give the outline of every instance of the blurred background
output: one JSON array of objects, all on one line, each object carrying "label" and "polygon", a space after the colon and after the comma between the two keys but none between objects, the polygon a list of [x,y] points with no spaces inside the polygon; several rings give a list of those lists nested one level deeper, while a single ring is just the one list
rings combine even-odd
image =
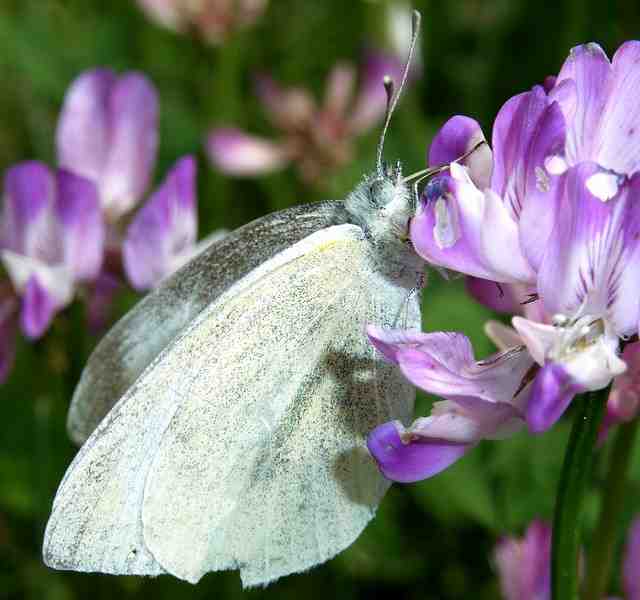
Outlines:
[{"label": "blurred background", "polygon": [[[220,2],[222,14],[215,27],[194,17],[181,21],[163,16],[178,32],[166,27],[132,0],[1,0],[0,5],[0,172],[19,161],[37,159],[55,165],[55,129],[66,89],[82,71],[98,66],[143,71],[157,87],[160,105],[160,142],[153,183],[157,185],[177,158],[190,152],[198,156],[198,205],[200,238],[220,227],[232,229],[263,214],[298,203],[344,197],[373,165],[380,124],[372,123],[344,141],[339,153],[306,156],[304,148],[279,171],[254,177],[233,177],[211,163],[205,140],[215,127],[232,126],[278,141],[287,135],[286,128],[275,126],[255,89],[256,74],[268,74],[285,87],[304,87],[320,104],[329,72],[342,60],[361,66],[367,51],[375,50],[396,56],[406,51],[395,38],[398,3],[355,0],[272,0],[238,18],[243,3]],[[14,369],[0,389],[0,599],[205,598],[354,598],[372,595],[428,599],[499,598],[492,562],[493,547],[500,535],[521,533],[533,517],[550,518],[568,427],[565,421],[543,436],[520,435],[505,442],[485,443],[446,472],[420,484],[392,487],[375,519],[356,543],[337,558],[305,574],[291,576],[263,590],[242,591],[237,572],[208,574],[196,588],[167,576],[153,579],[55,572],[42,565],[40,554],[43,531],[57,486],[76,450],[65,432],[66,409],[83,364],[101,334],[86,329],[83,304],[76,302],[57,317],[47,335],[33,344],[19,339]],[[640,35],[640,10],[635,2],[560,1],[550,2],[460,0],[453,2],[415,2],[423,17],[420,58],[387,137],[385,157],[402,161],[406,174],[424,167],[427,147],[437,128],[452,114],[465,113],[481,121],[488,138],[492,121],[502,102],[557,72],[572,45],[597,40],[610,55],[622,41]],[[432,271],[424,296],[424,328],[463,331],[472,338],[478,358],[494,351],[481,329],[491,313],[466,297],[463,280],[446,281]],[[140,297],[122,285],[110,314],[111,323]],[[595,492],[588,500],[590,524],[594,521],[598,502]],[[633,467],[635,497],[640,490],[639,456]],[[429,398],[419,399],[418,412],[428,411]]]}]

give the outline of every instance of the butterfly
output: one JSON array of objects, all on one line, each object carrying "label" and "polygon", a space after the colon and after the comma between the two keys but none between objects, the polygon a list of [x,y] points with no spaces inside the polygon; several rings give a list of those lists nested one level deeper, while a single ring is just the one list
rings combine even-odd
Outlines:
[{"label": "butterfly", "polygon": [[[398,166],[389,169],[382,161],[383,138],[398,97],[388,85],[389,110],[379,148],[377,168],[343,202],[331,201],[295,207],[255,220],[210,246],[137,304],[99,343],[85,368],[69,408],[68,427],[72,439],[83,444],[59,486],[44,538],[44,563],[56,569],[153,576],[168,573],[195,584],[206,572],[239,568],[243,586],[264,585],[287,574],[304,571],[333,557],[352,543],[370,521],[389,486],[366,451],[366,434],[380,423],[396,419],[407,422],[413,413],[414,391],[396,367],[379,357],[365,335],[366,325],[420,329],[420,286],[424,267],[408,239],[408,224],[415,211],[416,197]],[[416,15],[413,39],[414,48],[420,15]]]}]

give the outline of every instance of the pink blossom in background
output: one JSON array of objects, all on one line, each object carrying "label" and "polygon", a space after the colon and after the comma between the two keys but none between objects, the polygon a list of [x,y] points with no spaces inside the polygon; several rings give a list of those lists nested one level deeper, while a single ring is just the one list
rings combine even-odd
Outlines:
[{"label": "pink blossom in background", "polygon": [[219,44],[223,42],[235,31],[246,28],[252,25],[262,16],[268,5],[269,0],[137,0],[140,7],[150,19],[162,26],[177,32],[184,33],[193,32],[210,44]]},{"label": "pink blossom in background", "polygon": [[503,600],[549,600],[551,596],[550,584],[551,574],[551,526],[540,520],[535,520],[529,526],[523,538],[505,537],[500,540],[494,551],[494,559],[500,582],[500,587]]},{"label": "pink blossom in background", "polygon": [[256,77],[256,93],[273,128],[278,131],[278,136],[272,140],[253,135],[231,126],[214,128],[206,139],[206,148],[212,164],[222,172],[237,176],[253,176],[272,172],[291,164],[295,165],[302,179],[307,182],[316,182],[324,173],[347,163],[353,157],[353,140],[380,122],[385,113],[386,97],[382,78],[388,74],[399,84],[402,68],[401,62],[393,56],[371,50],[366,54],[357,83],[355,70],[351,64],[341,63],[333,68],[327,79],[323,101],[318,104],[307,89],[296,87],[283,87],[266,74]]}]

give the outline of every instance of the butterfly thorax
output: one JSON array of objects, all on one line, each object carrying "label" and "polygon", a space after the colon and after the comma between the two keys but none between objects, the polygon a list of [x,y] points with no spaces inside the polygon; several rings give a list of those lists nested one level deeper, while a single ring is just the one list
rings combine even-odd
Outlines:
[{"label": "butterfly thorax", "polygon": [[422,272],[422,260],[415,254],[409,238],[409,223],[415,212],[415,204],[411,191],[397,171],[392,174],[375,172],[365,178],[345,200],[345,207],[352,217],[355,224],[361,226],[367,238],[373,245],[376,262],[392,275],[406,272]]}]

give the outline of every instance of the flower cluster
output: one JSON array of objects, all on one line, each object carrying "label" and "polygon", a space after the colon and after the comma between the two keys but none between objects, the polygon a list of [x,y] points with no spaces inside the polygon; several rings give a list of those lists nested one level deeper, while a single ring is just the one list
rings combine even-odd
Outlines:
[{"label": "flower cluster", "polygon": [[352,144],[354,138],[369,130],[380,121],[385,112],[386,96],[382,81],[386,74],[399,83],[403,64],[393,55],[370,50],[365,56],[359,78],[359,86],[355,94],[356,72],[351,64],[339,63],[329,73],[322,105],[317,105],[309,91],[299,87],[284,88],[266,74],[256,77],[255,85],[256,93],[272,126],[280,132],[278,141],[274,141],[248,134],[234,127],[217,128],[210,132],[207,143],[207,150],[213,165],[223,172],[238,176],[251,176],[273,172],[294,162],[303,181],[315,182],[329,170],[342,166],[353,157]]},{"label": "flower cluster", "polygon": [[[531,523],[522,539],[507,537],[500,540],[494,551],[494,560],[499,577],[503,600],[551,600],[551,546],[552,528],[546,523],[537,519]],[[624,554],[621,578],[624,595],[624,600],[640,600],[640,582],[637,576],[640,565],[640,518],[636,517],[630,528]],[[615,600],[612,596],[608,600]]]},{"label": "flower cluster", "polygon": [[429,263],[472,276],[469,287],[475,297],[493,308],[513,315],[512,327],[490,322],[487,330],[501,352],[482,361],[475,361],[468,339],[461,334],[368,330],[372,341],[416,386],[444,397],[429,417],[417,419],[408,429],[398,422],[384,424],[371,433],[368,446],[386,476],[402,482],[428,477],[449,465],[481,440],[507,436],[526,423],[532,432],[544,432],[558,420],[577,393],[605,388],[616,378],[609,408],[608,424],[635,417],[639,397],[636,379],[637,343],[622,347],[637,336],[640,313],[640,206],[636,200],[640,187],[640,110],[635,99],[640,88],[640,42],[628,42],[621,46],[610,62],[600,46],[592,43],[574,48],[557,76],[507,101],[498,114],[493,127],[492,151],[485,145],[461,164],[455,159],[484,139],[478,122],[463,116],[452,117],[436,135],[429,152],[429,165],[451,163],[448,171],[428,183],[411,226],[411,238],[417,252]]},{"label": "flower cluster", "polygon": [[107,69],[95,69],[82,74],[72,83],[65,97],[56,132],[57,168],[52,168],[38,161],[23,162],[10,167],[4,175],[4,198],[0,220],[0,258],[9,279],[0,282],[0,381],[6,377],[11,367],[18,326],[29,339],[37,339],[45,333],[56,314],[70,304],[77,295],[86,299],[90,324],[97,327],[104,323],[111,299],[123,279],[127,279],[136,290],[149,290],[201,248],[196,246],[197,226],[195,187],[196,165],[191,156],[180,159],[140,211],[130,220],[131,211],[143,200],[151,179],[158,142],[158,100],[154,85],[140,73],[126,73],[120,76]]}]

